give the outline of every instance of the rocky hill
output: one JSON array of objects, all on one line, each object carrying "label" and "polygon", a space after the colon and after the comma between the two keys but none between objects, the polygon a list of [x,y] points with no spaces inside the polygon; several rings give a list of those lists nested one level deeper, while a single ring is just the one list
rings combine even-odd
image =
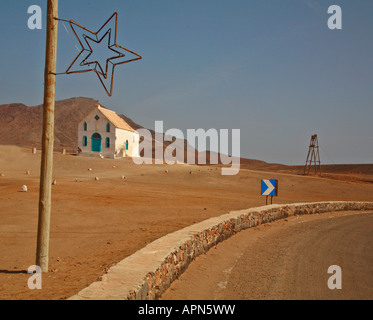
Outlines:
[{"label": "rocky hill", "polygon": [[[25,147],[34,147],[41,148],[43,116],[43,105],[30,107],[23,104],[13,103],[15,104],[0,105],[0,144],[15,145]],[[55,110],[55,140],[54,145],[56,150],[60,150],[64,148],[69,151],[75,151],[77,146],[77,128],[78,124],[94,107],[97,101],[90,98],[73,98],[65,100],[56,101]]]},{"label": "rocky hill", "polygon": [[[41,148],[43,116],[43,105],[30,107],[23,104],[14,103],[12,104],[0,105],[0,145],[14,145],[22,147],[32,147]],[[54,147],[56,151],[64,149],[69,152],[76,152],[78,135],[77,128],[80,121],[94,108],[98,101],[91,98],[78,97],[59,101],[56,101],[55,108],[55,136]],[[135,129],[143,128],[143,127],[124,115],[119,115],[131,126]],[[155,135],[154,130],[149,130],[152,134],[153,150],[153,156],[154,158]],[[186,153],[187,144],[186,140],[177,142],[183,145]],[[164,142],[163,148],[165,149],[171,142]]]}]

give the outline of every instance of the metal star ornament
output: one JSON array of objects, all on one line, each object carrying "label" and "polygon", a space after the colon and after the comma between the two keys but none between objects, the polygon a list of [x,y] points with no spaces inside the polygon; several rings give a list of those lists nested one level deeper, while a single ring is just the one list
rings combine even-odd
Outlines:
[{"label": "metal star ornament", "polygon": [[[115,12],[96,33],[84,27],[72,20],[68,21],[70,26],[79,42],[81,49],[79,53],[65,72],[66,74],[90,72],[95,72],[103,86],[108,96],[112,96],[113,89],[114,71],[116,66],[126,63],[142,59],[140,55],[117,44],[118,13]],[[105,59],[98,57],[95,51],[99,46],[101,47],[106,46]]]}]

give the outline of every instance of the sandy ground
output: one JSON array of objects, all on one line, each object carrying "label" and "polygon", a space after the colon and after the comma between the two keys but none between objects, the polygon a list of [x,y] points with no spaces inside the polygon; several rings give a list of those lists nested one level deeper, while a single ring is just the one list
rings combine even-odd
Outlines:
[{"label": "sandy ground", "polygon": [[[371,247],[373,236],[373,212],[365,213],[338,212],[288,218],[246,230],[239,233],[219,244],[204,255],[197,257],[179,279],[172,283],[170,287],[163,295],[161,300],[303,300],[373,300],[373,254]],[[332,274],[327,272],[330,265],[337,265],[342,269],[341,289],[330,290],[327,283]]]},{"label": "sandy ground", "polygon": [[[35,264],[36,238],[38,211],[40,151],[35,155],[28,149],[0,145],[0,299],[64,299],[73,295],[97,279],[111,266],[159,237],[197,222],[235,210],[265,205],[265,197],[260,196],[260,179],[279,179],[279,196],[274,199],[274,203],[288,203],[304,201],[348,200],[373,201],[373,184],[338,181],[329,179],[243,169],[236,176],[222,176],[220,168],[183,165],[135,165],[130,158],[116,160],[79,157],[54,153],[54,177],[58,183],[52,189],[52,206],[49,273],[43,274],[41,290],[29,290],[27,284],[29,276],[26,272],[28,267]],[[27,185],[28,193],[21,192],[22,185]]]}]

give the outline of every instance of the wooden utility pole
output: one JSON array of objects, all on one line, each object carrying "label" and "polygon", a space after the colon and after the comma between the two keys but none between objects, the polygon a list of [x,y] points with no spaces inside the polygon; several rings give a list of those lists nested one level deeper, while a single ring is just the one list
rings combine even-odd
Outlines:
[{"label": "wooden utility pole", "polygon": [[48,0],[47,5],[46,60],[45,61],[44,87],[43,120],[42,149],[40,179],[39,206],[39,214],[36,259],[36,265],[40,266],[42,272],[48,272],[49,252],[50,219],[51,211],[51,192],[52,182],[53,160],[54,136],[54,119],[55,97],[56,72],[57,50],[58,6],[58,0]]}]

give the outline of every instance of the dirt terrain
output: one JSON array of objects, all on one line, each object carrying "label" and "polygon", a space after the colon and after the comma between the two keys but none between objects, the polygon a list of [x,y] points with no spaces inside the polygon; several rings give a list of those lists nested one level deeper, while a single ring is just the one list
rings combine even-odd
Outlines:
[{"label": "dirt terrain", "polygon": [[[372,174],[359,173],[356,182],[325,178],[300,176],[291,171],[282,173],[249,170],[245,167],[236,176],[222,176],[220,166],[162,165],[135,165],[130,158],[116,160],[78,157],[71,154],[54,153],[54,177],[57,183],[52,190],[52,206],[49,272],[42,277],[42,290],[29,290],[27,284],[28,277],[27,268],[35,263],[39,186],[40,151],[33,155],[31,149],[0,145],[0,299],[64,299],[73,295],[97,279],[112,265],[138,250],[159,237],[197,222],[235,210],[265,205],[265,197],[260,196],[260,179],[279,179],[279,196],[274,199],[274,203],[289,203],[305,201],[347,200],[373,201],[373,184],[359,181],[373,181]],[[22,192],[22,185],[27,185],[28,192]]]}]

